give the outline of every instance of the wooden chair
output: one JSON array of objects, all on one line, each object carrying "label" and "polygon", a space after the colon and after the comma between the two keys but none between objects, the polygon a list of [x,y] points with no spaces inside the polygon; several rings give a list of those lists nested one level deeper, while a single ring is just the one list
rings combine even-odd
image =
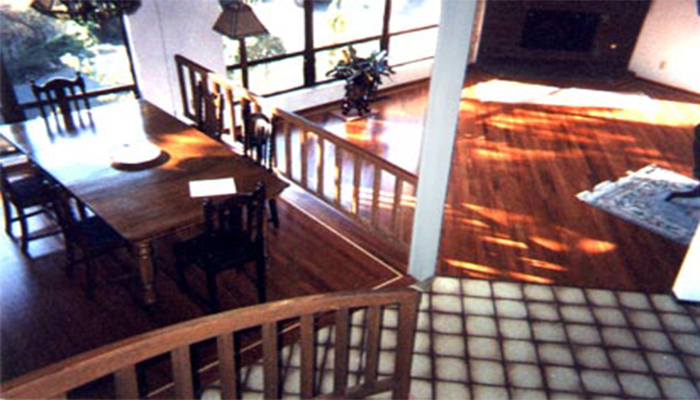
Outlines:
[{"label": "wooden chair", "polygon": [[49,127],[49,115],[52,115],[56,122],[56,125],[61,129],[59,115],[61,115],[66,130],[74,130],[76,126],[73,119],[75,111],[82,125],[85,124],[79,112],[81,108],[90,111],[90,105],[86,93],[85,83],[83,78],[80,73],[76,73],[76,77],[72,79],[64,78],[54,78],[40,85],[33,81],[31,83],[33,93],[38,103],[41,114]]},{"label": "wooden chair", "polygon": [[[340,292],[295,298],[228,311],[188,321],[123,340],[46,367],[11,381],[3,383],[0,397],[5,399],[24,398],[67,398],[71,390],[108,376],[113,376],[115,391],[112,398],[130,399],[144,397],[137,378],[157,356],[168,356],[173,386],[171,395],[176,398],[195,398],[197,375],[193,377],[192,346],[215,339],[216,369],[216,378],[224,399],[241,398],[243,371],[237,332],[260,327],[262,332],[261,346],[264,399],[279,399],[285,394],[281,388],[290,387],[293,379],[298,385],[300,398],[364,398],[378,393],[389,392],[392,399],[407,399],[410,391],[410,378],[419,293],[409,289]],[[285,372],[289,369],[280,353],[280,321],[290,322],[299,336],[297,345],[301,347],[297,378]],[[315,352],[320,316],[329,313],[333,319],[333,338],[327,342],[333,349],[333,363],[321,368]],[[389,329],[393,330],[397,339],[395,347],[390,352],[393,358],[392,369],[379,377],[379,353],[386,353],[381,337]],[[355,340],[356,328],[350,328],[356,312],[365,312],[366,317],[360,328],[365,340]],[[319,391],[320,375],[325,368],[331,369],[333,385],[328,391]],[[358,361],[359,371],[349,365],[354,342],[358,343],[362,356]],[[390,324],[383,322],[390,312],[396,323]],[[350,375],[359,376],[359,382],[349,379]],[[164,399],[165,392],[158,395]]]},{"label": "wooden chair", "polygon": [[202,235],[176,244],[174,250],[178,275],[178,282],[181,289],[189,293],[191,291],[186,278],[186,269],[193,264],[205,271],[208,293],[208,305],[211,311],[218,311],[219,307],[218,294],[216,278],[219,273],[232,269],[241,269],[246,263],[256,263],[256,284],[258,299],[261,303],[266,302],[266,267],[264,216],[265,186],[260,182],[254,193],[242,193],[221,199],[206,198],[203,203],[203,212],[205,220],[205,231]]},{"label": "wooden chair", "polygon": [[[243,139],[244,143],[244,155],[258,164],[262,166],[272,173],[274,165],[275,155],[276,151],[274,137],[274,124],[268,116],[262,113],[244,113],[244,118],[246,126],[246,133]],[[270,213],[270,219],[276,229],[279,227],[279,217],[275,198],[271,198],[268,202]]]},{"label": "wooden chair", "polygon": [[5,222],[5,230],[9,237],[14,238],[12,227],[14,222],[19,222],[21,231],[20,242],[21,251],[29,257],[29,242],[38,239],[57,234],[61,230],[49,227],[30,232],[28,225],[29,218],[43,214],[50,216],[53,209],[53,195],[46,176],[36,169],[28,161],[23,163],[5,166],[0,162],[0,190],[3,205]]},{"label": "wooden chair", "polygon": [[[128,242],[123,238],[99,217],[85,214],[82,203],[76,206],[80,211],[81,218],[77,218],[67,192],[59,187],[53,186],[56,213],[64,235],[67,257],[66,269],[68,274],[72,276],[75,266],[81,263],[85,264],[85,295],[89,298],[93,298],[96,285],[95,272],[96,266],[96,258],[111,253],[119,249],[128,247]],[[81,258],[76,258],[76,252],[80,252]]]},{"label": "wooden chair", "polygon": [[213,138],[220,141],[224,132],[224,118],[225,100],[222,93],[213,93],[208,90],[207,85],[205,81],[200,81],[197,85],[195,101],[196,128]]}]

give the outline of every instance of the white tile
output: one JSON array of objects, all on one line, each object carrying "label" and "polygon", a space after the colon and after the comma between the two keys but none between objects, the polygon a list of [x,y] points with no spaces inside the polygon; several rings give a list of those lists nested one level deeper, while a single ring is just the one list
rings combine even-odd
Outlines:
[{"label": "white tile", "polygon": [[527,311],[523,302],[522,301],[506,300],[497,300],[496,305],[497,313],[499,317],[519,318],[527,318]]},{"label": "white tile", "polygon": [[697,333],[698,329],[693,321],[690,317],[684,315],[678,314],[663,313],[660,316],[663,323],[667,330],[671,332]]},{"label": "white tile", "polygon": [[624,391],[628,396],[639,398],[650,398],[657,399],[660,397],[660,393],[659,389],[651,377],[644,375],[628,373],[623,373],[618,375]]},{"label": "white tile", "polygon": [[[395,371],[396,366],[395,362],[396,352],[384,351],[380,351],[379,365],[378,368],[379,373],[386,374],[391,374]],[[332,364],[326,364],[329,365],[334,365]]]},{"label": "white tile", "polygon": [[662,390],[668,399],[696,399],[700,398],[700,394],[697,388],[690,380],[679,378],[663,377],[659,379]]},{"label": "white tile", "polygon": [[414,354],[412,361],[411,376],[413,378],[420,378],[431,379],[433,369],[431,359],[429,356],[422,355],[418,354]]},{"label": "white tile", "polygon": [[700,338],[698,335],[688,334],[671,334],[672,341],[676,346],[680,352],[687,355],[700,356]]},{"label": "white tile", "polygon": [[583,344],[585,345],[598,344],[602,341],[598,332],[595,327],[584,325],[567,325],[566,328],[570,341],[576,344]]},{"label": "white tile", "polygon": [[541,390],[525,389],[519,388],[515,388],[511,390],[513,394],[512,398],[515,400],[548,400],[547,393]]},{"label": "white tile", "polygon": [[218,386],[210,386],[205,389],[202,392],[200,396],[200,400],[220,400],[222,399],[221,388]]},{"label": "white tile", "polygon": [[593,310],[594,314],[599,323],[606,326],[627,326],[627,322],[624,314],[620,310],[612,308],[597,308]]},{"label": "white tile", "polygon": [[463,320],[461,316],[454,315],[450,314],[439,314],[435,313],[437,314],[433,314],[433,322],[432,327],[435,332],[444,333],[460,334],[463,333]]},{"label": "white tile", "polygon": [[459,295],[460,293],[460,279],[455,278],[451,277],[438,276],[433,279],[431,286],[431,290],[436,293],[441,293]]},{"label": "white tile", "polygon": [[464,357],[466,353],[465,349],[464,336],[460,335],[455,335],[435,334],[433,337],[433,348],[436,354],[447,356]]},{"label": "white tile", "polygon": [[686,374],[685,369],[680,359],[673,354],[665,353],[650,352],[646,354],[652,370],[657,374],[664,375],[685,376]]},{"label": "white tile", "polygon": [[539,358],[542,363],[555,365],[570,366],[574,364],[574,361],[572,353],[569,347],[565,345],[550,343],[545,344],[539,344],[538,347]]},{"label": "white tile", "polygon": [[464,308],[464,312],[468,315],[488,315],[490,316],[495,314],[493,300],[488,298],[470,297],[465,297],[463,300]]},{"label": "white tile", "polygon": [[493,292],[494,298],[501,299],[522,299],[523,297],[522,288],[521,290],[520,284],[508,282],[494,282],[493,285]]},{"label": "white tile", "polygon": [[586,399],[583,395],[575,393],[561,392],[552,391],[550,395],[550,400],[582,400]]},{"label": "white tile", "polygon": [[556,321],[560,320],[559,314],[555,306],[551,304],[545,303],[534,303],[534,302],[527,305],[530,317],[537,320]]},{"label": "white tile", "polygon": [[604,349],[596,346],[577,346],[574,350],[574,354],[577,361],[582,367],[604,369],[610,368],[608,358]]},{"label": "white tile", "polygon": [[462,288],[464,295],[469,296],[490,297],[492,293],[491,289],[490,282],[485,280],[477,280],[464,279],[462,282]]},{"label": "white tile", "polygon": [[435,357],[435,378],[440,380],[461,381],[467,381],[467,364],[464,358],[444,357],[439,357]]},{"label": "white tile", "polygon": [[615,368],[619,369],[626,372],[648,372],[649,369],[643,356],[635,351],[618,349],[609,351],[608,354]]},{"label": "white tile", "polygon": [[543,380],[541,370],[536,365],[522,364],[509,364],[507,367],[507,371],[510,383],[513,386],[521,388],[539,389],[543,389]]},{"label": "white tile", "polygon": [[534,335],[536,339],[540,341],[563,342],[567,341],[566,336],[563,324],[558,322],[533,322],[532,325]]},{"label": "white tile", "polygon": [[645,310],[650,310],[651,306],[645,294],[634,292],[622,292],[618,294],[620,303],[625,307],[634,309]]},{"label": "white tile", "polygon": [[457,296],[445,295],[433,295],[432,300],[432,309],[435,311],[450,313],[462,313],[462,297]]},{"label": "white tile", "polygon": [[578,374],[574,369],[566,367],[552,366],[545,366],[545,375],[549,388],[554,390],[571,391],[576,391],[580,390],[580,382]]},{"label": "white tile", "polygon": [[500,331],[502,337],[512,339],[529,339],[531,336],[531,329],[528,321],[523,320],[505,319],[499,319],[499,323]]},{"label": "white tile", "polygon": [[467,319],[467,331],[470,335],[491,336],[497,336],[497,331],[495,321],[493,318],[489,317],[473,316],[469,316]]},{"label": "white tile", "polygon": [[414,351],[417,353],[429,353],[431,344],[430,334],[422,332],[418,332],[415,336],[414,343]]},{"label": "white tile", "polygon": [[241,398],[244,400],[257,400],[264,399],[264,395],[262,391],[243,390]]},{"label": "white tile", "polygon": [[471,381],[477,383],[496,385],[504,385],[505,379],[503,367],[501,363],[499,362],[484,360],[471,360],[470,363]]},{"label": "white tile", "polygon": [[593,315],[589,309],[585,307],[581,306],[572,306],[567,305],[560,307],[560,312],[564,321],[571,322],[591,324],[595,323]]},{"label": "white tile", "polygon": [[419,399],[432,400],[436,398],[433,394],[433,386],[430,382],[422,380],[414,379],[411,382],[411,394],[410,398],[418,400]]},{"label": "white tile", "polygon": [[261,391],[264,389],[263,382],[263,368],[261,364],[255,364],[249,368],[249,372],[246,378],[245,382],[245,386],[247,389]]},{"label": "white tile", "polygon": [[365,324],[366,309],[360,309],[353,312],[350,319],[352,325],[361,326]]},{"label": "white tile", "polygon": [[694,376],[696,380],[700,381],[700,357],[685,356],[681,358],[684,360],[685,364],[690,371]]},{"label": "white tile", "polygon": [[618,307],[618,302],[614,292],[609,290],[595,289],[586,289],[589,301],[593,304],[597,306]]},{"label": "white tile", "polygon": [[545,301],[554,301],[554,294],[552,290],[549,286],[530,284],[526,284],[523,288],[524,295],[526,299],[530,300]]},{"label": "white tile", "polygon": [[654,294],[650,296],[652,303],[657,310],[668,312],[683,312],[683,308],[677,303],[673,296],[666,294]]},{"label": "white tile", "polygon": [[478,385],[472,385],[472,389],[474,393],[474,399],[509,399],[508,391],[505,387],[501,387]]},{"label": "white tile", "polygon": [[410,398],[415,399],[419,399],[432,400],[436,397],[433,395],[431,382],[423,380],[417,380],[415,379],[411,381]]},{"label": "white tile", "polygon": [[397,333],[395,330],[383,329],[380,334],[380,346],[382,350],[388,350],[395,349],[397,345]]},{"label": "white tile", "polygon": [[425,311],[419,311],[417,319],[416,328],[419,331],[429,331],[431,326],[431,316],[429,312]]},{"label": "white tile", "polygon": [[534,363],[538,361],[536,350],[534,345],[532,342],[523,340],[509,340],[507,339],[503,341],[503,349],[506,360],[510,361],[529,362]]},{"label": "white tile", "polygon": [[658,330],[662,329],[661,324],[658,318],[654,313],[645,311],[632,311],[627,313],[630,324],[636,328],[650,329],[654,330]]},{"label": "white tile", "polygon": [[587,370],[583,370],[581,374],[581,379],[586,390],[593,393],[600,394],[621,394],[621,389],[617,381],[615,375],[607,371]]},{"label": "white tile", "polygon": [[669,338],[666,334],[662,332],[648,331],[637,331],[637,337],[643,347],[650,350],[663,351],[674,351],[673,345],[671,343]]},{"label": "white tile", "polygon": [[300,369],[296,368],[288,368],[285,373],[283,384],[283,393],[292,393],[299,394],[301,391],[300,386],[301,376]]},{"label": "white tile", "polygon": [[472,397],[470,397],[469,389],[466,383],[462,383],[446,382],[438,381],[435,383],[436,399],[443,399],[468,400]]},{"label": "white tile", "polygon": [[398,311],[395,309],[385,309],[382,314],[382,328],[398,328]]},{"label": "white tile", "polygon": [[609,328],[605,327],[607,328],[602,328],[601,332],[602,334],[604,343],[609,346],[621,347],[630,348],[635,348],[639,347],[639,346],[631,330],[622,328]]},{"label": "white tile", "polygon": [[495,339],[483,337],[468,337],[468,344],[469,356],[471,359],[476,358],[499,360],[501,359],[501,350],[499,342]]},{"label": "white tile", "polygon": [[586,301],[583,290],[578,288],[559,287],[555,287],[554,290],[556,298],[562,303],[573,304],[585,304]]}]

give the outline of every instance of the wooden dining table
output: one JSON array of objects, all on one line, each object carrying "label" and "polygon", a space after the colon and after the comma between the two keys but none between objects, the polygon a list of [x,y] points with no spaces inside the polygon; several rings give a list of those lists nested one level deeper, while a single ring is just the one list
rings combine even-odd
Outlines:
[{"label": "wooden dining table", "polygon": [[[264,182],[269,199],[278,195],[289,185],[274,174],[247,158],[234,152],[229,146],[213,139],[145,100],[129,100],[92,108],[87,115],[83,110],[80,121],[72,131],[58,131],[41,118],[0,126],[0,134],[21,151],[35,164],[113,228],[132,245],[136,255],[142,290],[142,299],[147,306],[156,302],[153,244],[156,239],[184,232],[202,231],[203,223],[201,199],[190,197],[190,181],[226,178],[233,177],[238,192],[251,192],[259,181]],[[161,157],[152,163],[139,166],[113,164],[114,153],[126,145],[137,146],[147,141],[162,149]]]}]

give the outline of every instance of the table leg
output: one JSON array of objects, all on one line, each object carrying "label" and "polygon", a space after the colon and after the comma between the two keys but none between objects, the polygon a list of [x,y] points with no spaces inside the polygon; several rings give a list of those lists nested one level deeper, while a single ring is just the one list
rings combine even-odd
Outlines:
[{"label": "table leg", "polygon": [[154,268],[152,256],[153,250],[150,241],[136,243],[136,247],[138,258],[139,272],[143,291],[142,298],[146,306],[153,305],[156,301],[156,295],[154,287]]}]

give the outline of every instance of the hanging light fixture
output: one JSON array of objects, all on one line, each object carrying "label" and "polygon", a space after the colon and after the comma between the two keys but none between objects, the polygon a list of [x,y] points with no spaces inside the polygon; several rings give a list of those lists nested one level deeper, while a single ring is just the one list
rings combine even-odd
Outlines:
[{"label": "hanging light fixture", "polygon": [[245,38],[251,36],[270,34],[257,17],[251,7],[243,2],[243,0],[220,0],[222,11],[214,25],[213,30],[232,39],[239,41],[240,47],[240,59],[243,87],[248,88],[247,53],[246,51]]},{"label": "hanging light fixture", "polygon": [[42,14],[61,19],[71,19],[83,23],[90,21],[98,23],[126,14],[131,14],[137,10],[141,4],[141,0],[33,0],[32,7]]}]

